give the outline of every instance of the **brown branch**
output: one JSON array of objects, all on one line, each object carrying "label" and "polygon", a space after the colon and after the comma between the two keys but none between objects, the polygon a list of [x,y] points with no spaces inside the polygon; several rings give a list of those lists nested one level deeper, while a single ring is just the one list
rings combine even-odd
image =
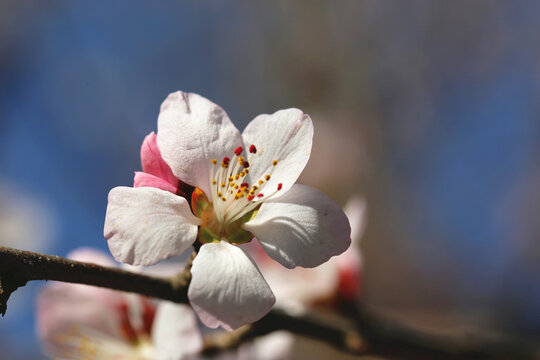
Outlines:
[{"label": "brown branch", "polygon": [[[469,338],[462,342],[443,338],[411,329],[365,312],[352,311],[347,315],[352,321],[346,324],[323,320],[312,315],[292,316],[278,310],[273,310],[256,323],[244,327],[234,332],[212,335],[205,337],[205,353],[213,353],[234,348],[245,342],[278,330],[286,330],[294,334],[309,337],[330,344],[342,351],[358,354],[384,355],[405,359],[526,359],[533,358],[536,348],[516,339],[494,339],[478,338],[471,342]],[[0,312],[4,315],[10,294],[31,280],[52,280],[91,285],[129,292],[179,303],[188,303],[187,291],[191,277],[190,270],[197,248],[188,262],[185,270],[176,276],[167,278],[159,278],[59,257],[8,248],[0,247]]]},{"label": "brown branch", "polygon": [[11,293],[32,280],[50,280],[91,285],[140,294],[180,303],[188,303],[187,294],[187,289],[190,278],[190,268],[185,270],[177,276],[169,278],[158,278],[114,268],[109,268],[89,263],[82,262],[51,255],[47,255],[4,247],[0,247],[0,312],[3,316],[7,308],[7,302]]}]

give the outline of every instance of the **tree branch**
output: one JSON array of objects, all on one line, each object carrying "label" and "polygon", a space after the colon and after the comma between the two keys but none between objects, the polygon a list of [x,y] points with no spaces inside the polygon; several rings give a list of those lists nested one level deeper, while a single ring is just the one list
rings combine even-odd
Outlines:
[{"label": "tree branch", "polygon": [[[293,316],[275,309],[256,323],[243,327],[236,331],[210,335],[205,338],[205,353],[213,353],[237,347],[242,343],[278,330],[286,330],[297,335],[309,337],[329,344],[342,351],[358,354],[384,355],[405,359],[529,359],[538,354],[536,348],[527,343],[513,339],[494,339],[478,338],[472,341],[464,336],[462,341],[451,340],[414,330],[363,311],[352,311],[347,315],[352,321],[346,324],[323,320],[312,315]],[[134,293],[179,303],[188,303],[187,290],[191,279],[190,268],[196,253],[196,247],[183,272],[168,278],[160,278],[58,257],[4,247],[0,247],[0,313],[5,314],[9,295],[32,280],[52,280],[90,285]]]},{"label": "tree branch", "polygon": [[178,275],[170,278],[158,278],[114,268],[108,268],[94,264],[77,261],[57,256],[47,255],[4,247],[0,247],[0,313],[5,314],[9,297],[17,288],[25,285],[30,280],[50,280],[91,285],[154,297],[178,303],[188,303],[187,294],[187,288],[191,277],[189,267]]}]

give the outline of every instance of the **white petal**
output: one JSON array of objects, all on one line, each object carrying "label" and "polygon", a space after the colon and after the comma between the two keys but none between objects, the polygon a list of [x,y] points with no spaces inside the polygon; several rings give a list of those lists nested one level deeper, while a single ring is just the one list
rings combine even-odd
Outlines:
[{"label": "white petal", "polygon": [[231,158],[236,147],[243,145],[241,134],[232,123],[223,109],[205,98],[193,93],[184,93],[179,91],[169,95],[162,105],[158,121],[158,130],[157,141],[163,158],[170,167],[177,178],[184,182],[202,189],[206,194],[210,194],[210,168],[212,159],[217,159],[218,163],[226,156]]},{"label": "white petal", "polygon": [[196,317],[192,309],[188,306],[166,302],[162,302],[158,307],[152,331],[153,342],[155,346],[157,355],[157,360],[178,360],[185,359],[192,355],[199,353],[202,349],[203,343],[201,334],[198,329]]},{"label": "white petal", "polygon": [[186,199],[159,189],[146,187],[141,188],[117,187],[110,190],[104,229],[104,235],[108,241],[109,247],[112,254],[117,261],[135,265],[150,265],[175,255],[179,255],[193,243],[197,234],[197,226],[201,221],[192,214]]},{"label": "white petal", "polygon": [[236,329],[241,326],[258,320],[270,310],[275,302],[275,298],[271,290],[251,258],[240,248],[223,241],[219,243],[211,243],[203,245],[193,263],[192,271],[192,280],[188,292],[188,296],[194,309],[203,323],[210,328],[221,326],[228,330]]},{"label": "white petal", "polygon": [[[284,184],[278,194],[283,194],[295,183],[308,161],[311,153],[313,137],[313,126],[311,118],[298,109],[288,109],[278,111],[272,115],[264,114],[258,116],[248,124],[242,135],[247,149],[253,144],[258,151],[254,154],[248,152],[248,160],[250,164],[249,180],[253,184],[265,175],[270,174],[271,178],[264,186],[264,194],[267,195],[276,190],[279,183]],[[277,166],[272,165],[272,160],[278,160]]]},{"label": "white petal", "polygon": [[316,189],[305,185],[295,184],[289,191],[279,198],[270,200],[264,203],[255,217],[243,226],[245,230],[252,232],[257,238],[269,256],[290,269],[296,266],[309,267],[314,267],[345,251],[350,246],[350,227],[349,222],[342,209],[323,193]]}]

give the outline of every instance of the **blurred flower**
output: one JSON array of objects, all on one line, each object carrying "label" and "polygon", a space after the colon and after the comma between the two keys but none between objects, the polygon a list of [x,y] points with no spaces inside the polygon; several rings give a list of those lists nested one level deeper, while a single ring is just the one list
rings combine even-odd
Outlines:
[{"label": "blurred flower", "polygon": [[[121,360],[184,359],[190,355],[198,352],[202,347],[202,341],[193,312],[188,306],[164,302],[156,303],[143,296],[84,285],[63,283],[55,283],[45,286],[38,299],[37,314],[37,332],[46,353],[54,358],[73,359]],[[115,266],[110,258],[100,251],[89,249],[79,249],[69,256],[74,259],[99,264],[105,266]]]},{"label": "blurred flower", "polygon": [[45,203],[39,200],[34,196],[0,180],[0,246],[12,247],[25,250],[38,251],[44,251],[50,247],[56,230],[56,222],[51,210]]},{"label": "blurred flower", "polygon": [[[193,263],[191,283],[188,292],[190,302],[204,324],[213,328],[220,326],[230,330],[259,319],[270,310],[275,301],[272,291],[249,256],[240,248],[231,245],[247,243],[255,236],[269,256],[286,267],[315,267],[346,250],[350,243],[350,226],[344,213],[334,202],[321,192],[308,186],[295,183],[310,157],[313,133],[313,126],[310,118],[297,109],[281,110],[271,115],[260,115],[249,124],[242,134],[236,129],[223,109],[197,94],[177,92],[169,95],[162,105],[158,121],[157,145],[164,160],[176,178],[196,187],[191,198],[192,210],[185,198],[154,187],[117,187],[110,191],[104,231],[111,251],[116,260],[131,264],[149,265],[181,253],[193,244],[197,237],[203,244]],[[163,180],[170,177],[168,171],[162,171],[158,176]]]}]

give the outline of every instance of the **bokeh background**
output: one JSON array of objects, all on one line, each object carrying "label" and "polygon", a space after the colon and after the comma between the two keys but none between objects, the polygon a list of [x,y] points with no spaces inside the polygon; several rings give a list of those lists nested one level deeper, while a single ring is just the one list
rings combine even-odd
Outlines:
[{"label": "bokeh background", "polygon": [[[155,129],[160,103],[173,90],[195,91],[222,106],[240,129],[256,115],[296,106],[313,116],[316,134],[313,155],[301,181],[321,188],[342,205],[353,195],[363,195],[368,202],[369,219],[362,245],[365,258],[365,304],[415,326],[446,333],[487,332],[540,340],[540,106],[540,3],[536,1],[296,1],[78,1],[0,0],[0,244],[61,255],[81,245],[107,249],[102,233],[108,190],[117,185],[132,185],[133,172],[140,169],[139,148],[145,135]],[[14,293],[6,318],[0,319],[0,347],[3,359],[41,359],[39,346],[33,331],[35,294],[43,284],[35,283]]]}]

